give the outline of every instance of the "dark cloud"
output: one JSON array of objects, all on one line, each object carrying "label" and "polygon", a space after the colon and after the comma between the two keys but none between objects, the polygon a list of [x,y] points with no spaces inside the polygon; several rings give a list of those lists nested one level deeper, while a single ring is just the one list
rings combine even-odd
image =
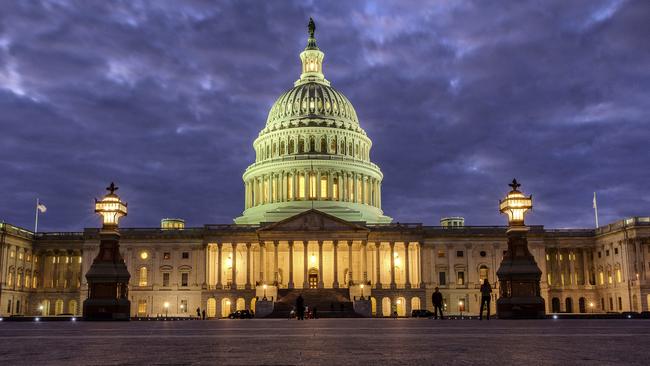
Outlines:
[{"label": "dark cloud", "polygon": [[650,26],[650,4],[643,1],[538,1],[491,4],[479,1],[313,2],[103,1],[89,2],[61,1],[3,2],[0,17],[0,186],[0,219],[31,229],[36,196],[49,207],[40,224],[43,230],[76,230],[98,224],[92,212],[92,198],[101,195],[104,185],[115,179],[130,207],[128,226],[155,226],[162,217],[183,217],[192,226],[231,222],[243,209],[242,173],[254,158],[251,143],[264,125],[270,104],[300,75],[298,54],[305,44],[305,24],[309,16],[316,18],[318,43],[326,54],[325,73],[335,87],[348,95],[373,143],[372,158],[384,171],[383,202],[385,212],[399,221],[435,224],[441,216],[464,215],[469,224],[492,225],[504,222],[495,209],[513,176],[521,180],[525,191],[534,194],[536,209],[529,222],[554,227],[593,226],[592,193],[598,191],[602,223],[629,216],[650,214],[649,124],[650,48],[646,47]]}]

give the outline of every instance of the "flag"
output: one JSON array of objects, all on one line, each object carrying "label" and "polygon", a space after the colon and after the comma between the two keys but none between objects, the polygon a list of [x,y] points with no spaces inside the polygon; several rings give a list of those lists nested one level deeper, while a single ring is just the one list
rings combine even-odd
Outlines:
[{"label": "flag", "polygon": [[37,208],[39,212],[44,213],[45,213],[47,209],[45,205],[41,203],[39,203],[38,205],[37,203]]}]

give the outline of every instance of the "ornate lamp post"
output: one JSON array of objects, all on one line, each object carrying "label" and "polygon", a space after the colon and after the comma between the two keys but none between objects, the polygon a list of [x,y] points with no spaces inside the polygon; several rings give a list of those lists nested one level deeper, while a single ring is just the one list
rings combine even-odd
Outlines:
[{"label": "ornate lamp post", "polygon": [[267,286],[265,283],[263,286],[263,296],[262,300],[265,301],[267,301],[266,290],[267,290]]},{"label": "ornate lamp post", "polygon": [[540,294],[540,286],[541,272],[528,248],[527,241],[528,228],[524,223],[524,216],[526,212],[532,209],[532,196],[526,196],[518,190],[520,184],[515,180],[509,185],[512,189],[507,195],[505,199],[499,202],[500,212],[508,216],[509,226],[507,231],[508,249],[497,272],[500,285],[500,296],[497,302],[497,314],[499,318],[541,318],[545,316],[545,303]]},{"label": "ornate lamp post", "polygon": [[102,216],[103,225],[99,233],[100,242],[98,255],[94,260],[86,276],[88,283],[88,297],[83,304],[83,310],[84,318],[88,320],[130,320],[130,303],[128,299],[128,286],[130,275],[119,251],[119,243],[120,235],[118,229],[118,222],[120,218],[127,215],[127,204],[123,203],[115,192],[118,188],[112,182],[107,189],[108,193],[100,200],[95,199],[95,212]]}]

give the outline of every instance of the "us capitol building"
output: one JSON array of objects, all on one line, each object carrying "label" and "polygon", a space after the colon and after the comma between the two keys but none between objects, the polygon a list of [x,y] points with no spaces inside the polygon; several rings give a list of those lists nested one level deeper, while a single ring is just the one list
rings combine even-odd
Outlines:
[{"label": "us capitol building", "polygon": [[[382,170],[370,160],[372,141],[362,128],[352,103],[325,78],[323,71],[324,54],[317,45],[311,21],[307,46],[300,54],[302,66],[300,77],[271,107],[266,124],[253,144],[257,158],[242,175],[245,187],[244,212],[230,224],[211,224],[187,229],[181,219],[162,219],[160,228],[121,228],[121,251],[131,276],[128,290],[132,316],[195,316],[197,308],[205,309],[208,317],[222,317],[237,309],[258,310],[258,315],[285,316],[300,292],[308,305],[317,306],[321,315],[333,310],[339,316],[387,316],[396,310],[400,316],[408,316],[412,309],[432,309],[431,295],[435,287],[440,287],[448,314],[478,314],[480,297],[479,286],[485,278],[496,287],[496,272],[507,248],[506,227],[466,226],[461,217],[443,218],[438,226],[395,223],[382,210]],[[528,245],[542,273],[541,290],[548,312],[596,313],[650,310],[650,217],[632,217],[595,229],[547,229],[542,226],[529,226]],[[99,229],[87,228],[82,232],[32,232],[3,222],[0,227],[0,316],[81,314],[81,305],[88,295],[87,272],[99,249]],[[355,306],[359,299],[365,299],[366,309]],[[273,305],[259,310],[260,300]]]}]

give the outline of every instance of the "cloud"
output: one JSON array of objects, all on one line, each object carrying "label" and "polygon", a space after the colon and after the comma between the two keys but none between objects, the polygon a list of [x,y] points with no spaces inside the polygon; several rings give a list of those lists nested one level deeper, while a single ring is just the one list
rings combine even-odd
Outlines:
[{"label": "cloud", "polygon": [[601,223],[650,212],[647,142],[650,136],[647,119],[650,53],[646,43],[650,28],[650,5],[640,1],[523,1],[495,7],[480,1],[238,2],[167,1],[79,2],[57,1],[4,3],[0,19],[0,161],[2,200],[0,204],[0,219],[31,228],[36,196],[49,207],[39,224],[43,230],[76,230],[98,224],[90,206],[111,180],[116,181],[130,208],[127,226],[157,226],[162,217],[183,217],[190,226],[229,222],[243,211],[242,173],[254,159],[252,142],[264,125],[271,104],[299,75],[298,53],[304,48],[306,19],[316,18],[318,44],[326,54],[324,70],[328,79],[351,100],[373,144],[371,158],[384,170],[383,209],[398,221],[435,224],[441,216],[463,215],[469,224],[492,225],[505,223],[497,211],[497,200],[507,193],[507,183],[516,176],[538,204],[529,222],[554,227],[593,226],[592,191],[598,191]]}]

